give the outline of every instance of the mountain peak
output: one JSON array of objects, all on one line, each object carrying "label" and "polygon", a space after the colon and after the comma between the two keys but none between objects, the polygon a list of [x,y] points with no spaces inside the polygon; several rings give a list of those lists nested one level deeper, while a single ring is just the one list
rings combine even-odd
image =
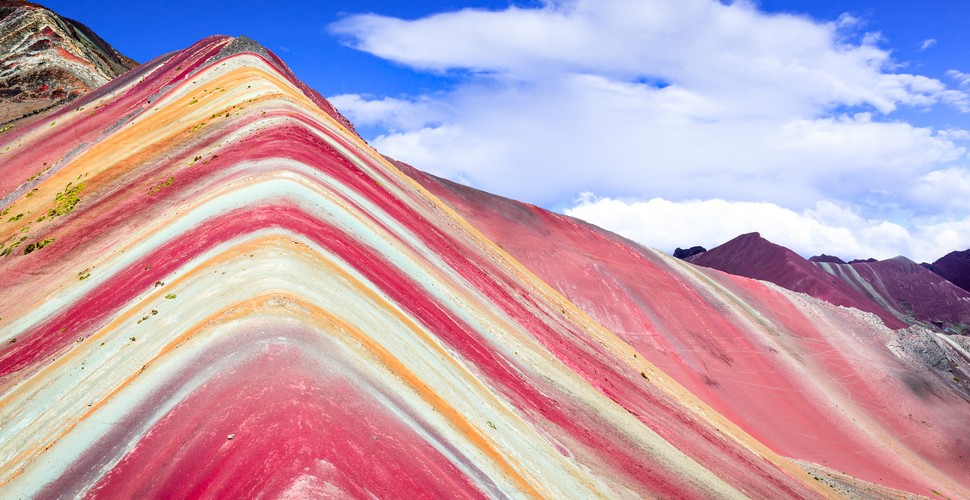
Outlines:
[{"label": "mountain peak", "polygon": [[224,36],[220,37],[230,41],[218,53],[209,60],[207,64],[213,64],[221,60],[237,54],[246,53],[256,54],[273,66],[291,82],[297,87],[321,109],[340,123],[344,127],[359,137],[353,124],[336,109],[331,103],[315,90],[308,86],[296,76],[284,61],[271,51],[257,41],[244,35],[239,35],[234,37]]},{"label": "mountain peak", "polygon": [[268,60],[277,59],[272,57],[270,51],[257,41],[244,35],[240,35],[235,37],[225,37],[231,41],[227,45],[222,48],[212,61],[216,62],[229,56],[241,53],[254,53],[262,56]]},{"label": "mountain peak", "polygon": [[755,240],[761,240],[767,242],[769,241],[761,236],[760,232],[754,231],[756,232],[745,233],[738,236],[733,239],[738,240],[746,241]]}]

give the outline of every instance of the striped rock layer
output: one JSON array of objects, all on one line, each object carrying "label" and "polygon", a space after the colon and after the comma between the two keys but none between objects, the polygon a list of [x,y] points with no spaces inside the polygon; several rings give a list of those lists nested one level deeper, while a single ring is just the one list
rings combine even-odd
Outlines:
[{"label": "striped rock layer", "polygon": [[881,318],[853,309],[839,307],[759,281],[688,264],[578,220],[437,178],[398,162],[399,167],[448,204],[500,246],[695,395],[776,452],[799,459],[799,463],[838,492],[852,496],[894,497],[899,495],[849,481],[828,481],[831,468],[872,482],[930,496],[940,489],[925,484],[913,467],[897,461],[902,449],[916,462],[928,463],[957,483],[964,496],[968,482],[968,442],[961,429],[965,428],[970,394],[970,342],[917,327],[893,332],[885,327]]},{"label": "striped rock layer", "polygon": [[960,390],[890,344],[894,334],[870,315],[834,306],[757,281],[694,267],[569,219],[441,181],[393,164],[369,147],[325,100],[298,81],[279,59],[246,39],[213,37],[142,66],[64,109],[19,122],[0,137],[0,490],[11,497],[362,496],[399,497],[710,497],[813,498],[849,493],[970,496],[970,445],[965,438],[970,407]]},{"label": "striped rock layer", "polygon": [[959,332],[970,326],[970,293],[922,266],[901,256],[876,262],[858,262],[853,264],[815,263],[821,268],[845,282],[877,303],[898,318],[911,322],[922,322]]}]

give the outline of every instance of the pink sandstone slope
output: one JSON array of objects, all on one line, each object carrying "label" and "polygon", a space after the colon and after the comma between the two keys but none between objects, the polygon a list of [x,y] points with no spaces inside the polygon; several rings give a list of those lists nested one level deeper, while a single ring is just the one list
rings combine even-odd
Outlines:
[{"label": "pink sandstone slope", "polygon": [[[970,482],[970,447],[964,424],[970,416],[967,389],[926,367],[921,360],[896,354],[888,346],[896,337],[878,320],[783,291],[764,283],[682,263],[577,220],[440,179],[398,162],[398,167],[443,200],[499,246],[696,395],[779,454],[829,467],[871,482],[929,496],[934,494],[935,469],[959,485],[959,495],[965,495]],[[891,315],[886,321],[898,325]]]},{"label": "pink sandstone slope", "polygon": [[831,275],[789,249],[771,242],[761,237],[759,233],[749,233],[735,238],[704,253],[692,257],[689,261],[695,264],[720,270],[732,274],[771,282],[790,290],[801,292],[837,305],[851,307],[876,314],[892,329],[904,328],[908,325],[872,300],[841,280]]}]

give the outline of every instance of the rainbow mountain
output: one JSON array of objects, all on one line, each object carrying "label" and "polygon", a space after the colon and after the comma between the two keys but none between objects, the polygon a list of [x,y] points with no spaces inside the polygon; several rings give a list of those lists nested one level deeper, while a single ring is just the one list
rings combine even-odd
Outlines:
[{"label": "rainbow mountain", "polygon": [[217,36],[146,63],[66,106],[15,122],[0,137],[0,490],[9,497],[317,497],[768,498],[970,496],[970,385],[931,363],[930,350],[966,370],[967,348],[919,325],[891,330],[878,315],[829,303],[767,283],[685,263],[577,220],[439,179],[383,156],[368,145],[326,100],[298,80],[280,59],[249,39]]}]

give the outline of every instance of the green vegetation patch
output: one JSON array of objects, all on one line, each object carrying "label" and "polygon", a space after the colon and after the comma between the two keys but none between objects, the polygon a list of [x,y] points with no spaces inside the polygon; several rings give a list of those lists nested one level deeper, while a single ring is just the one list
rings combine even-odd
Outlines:
[{"label": "green vegetation patch", "polygon": [[157,183],[149,189],[149,194],[154,194],[167,187],[171,186],[174,181],[174,175],[165,181]]},{"label": "green vegetation patch", "polygon": [[24,255],[30,254],[34,251],[39,250],[54,242],[56,240],[53,238],[49,238],[33,243],[27,245],[24,250]]},{"label": "green vegetation patch", "polygon": [[25,182],[30,182],[38,178],[49,170],[53,167],[53,165],[47,166],[49,165],[45,162],[41,169],[32,176],[28,178]]},{"label": "green vegetation patch", "polygon": [[70,181],[65,187],[63,191],[59,192],[55,195],[55,206],[48,211],[47,216],[52,219],[56,217],[70,213],[81,200],[78,196],[85,188],[85,182],[74,185]]},{"label": "green vegetation patch", "polygon": [[18,240],[12,243],[0,253],[0,257],[4,257],[10,255],[15,248],[28,238],[25,236],[21,236]]}]

